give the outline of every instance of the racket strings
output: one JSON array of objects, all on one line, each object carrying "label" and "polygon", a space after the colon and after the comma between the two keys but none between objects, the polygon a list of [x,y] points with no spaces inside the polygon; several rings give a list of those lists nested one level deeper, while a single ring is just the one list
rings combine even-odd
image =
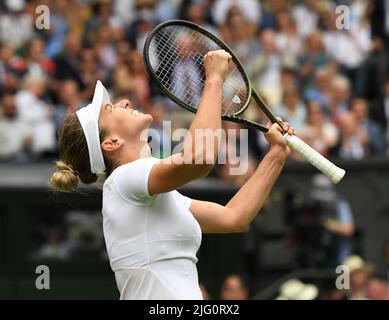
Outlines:
[{"label": "racket strings", "polygon": [[[220,49],[218,48],[210,48],[204,40],[205,37],[198,33],[192,30],[189,37],[194,39],[190,42],[198,43],[198,48],[202,49],[197,52],[196,57],[191,51],[186,61],[188,61],[193,57],[193,61],[198,65],[202,64],[204,55],[211,50]],[[162,60],[159,64],[157,68],[160,68],[163,63],[166,62],[167,66],[163,67],[162,71],[165,71],[165,77],[161,80],[163,81],[167,80],[165,79],[175,66],[175,59],[170,59],[166,61]],[[172,37],[173,33],[170,33],[170,36],[166,39],[164,39],[165,32],[162,36],[157,37],[161,40],[157,42],[157,48],[163,50],[169,42]],[[184,51],[188,52],[187,48],[183,46],[177,50],[176,47],[177,46],[171,45],[169,48],[167,53],[173,53],[176,51],[176,55],[181,55]],[[237,89],[237,84],[236,82],[231,85],[232,79],[231,77],[230,79],[226,81],[225,86],[229,89]],[[203,89],[205,74],[204,69],[202,67],[199,80],[201,85],[199,89]],[[243,101],[247,99],[247,93],[246,96],[241,94],[241,89],[239,89],[237,94],[243,98]],[[234,102],[230,102],[225,112],[227,114]],[[234,69],[230,70],[230,74],[234,73],[236,69],[236,65],[234,65]],[[162,40],[166,40],[162,47],[159,46]],[[180,74],[181,80],[187,80],[186,78],[184,79]],[[196,80],[193,84],[196,86],[198,82]],[[171,85],[167,88],[171,91]],[[176,50],[170,50],[173,48]],[[186,91],[184,95],[188,93]],[[235,111],[231,112],[235,114]]]},{"label": "racket strings", "polygon": [[[198,42],[199,46],[196,47],[199,48],[198,53],[197,51],[197,56],[194,60],[198,65],[203,64],[203,58],[205,54],[212,50],[216,50],[221,48],[215,46],[209,46],[207,45],[209,44],[204,41],[204,36],[192,30],[191,33],[190,38],[193,34],[194,35],[193,40],[194,43]],[[235,87],[231,86],[231,82],[234,82],[232,78],[226,80],[225,85],[225,86],[230,88],[234,88]],[[204,81],[205,77],[205,72],[203,68],[201,70],[201,84],[204,85]],[[186,47],[182,47],[178,53],[179,54],[184,51],[184,50],[188,52],[187,48]],[[191,51],[187,60],[191,57],[195,57]],[[230,70],[231,75],[234,71],[235,71],[236,67],[234,64],[234,69]],[[233,85],[237,86],[238,84],[237,83],[233,83]]]},{"label": "racket strings", "polygon": [[[203,64],[203,57],[209,51],[221,49],[219,45],[204,35],[196,31],[186,27],[176,27],[168,27],[156,33],[150,44],[149,58],[154,72],[163,86],[172,94],[190,106],[196,109],[200,100],[201,93],[205,83],[205,72]],[[223,114],[230,115],[239,112],[248,100],[248,92],[246,84],[235,64],[230,70],[223,87],[223,100],[222,102]]]},{"label": "racket strings", "polygon": [[[176,72],[174,76],[179,78],[182,82],[186,81],[187,87],[183,94],[182,92],[178,92],[179,86],[175,85],[174,81],[169,81],[169,80],[174,69],[177,65],[175,55],[181,55],[186,48],[184,47],[180,48],[180,51],[176,52],[177,51],[175,46],[169,44],[170,39],[173,34],[173,32],[167,40],[162,38],[157,43],[157,48],[162,52],[168,45],[168,48],[165,53],[166,59],[162,59],[157,68],[159,74],[162,74],[161,81],[167,88],[170,91],[176,95],[182,96],[182,97],[186,103],[190,103],[192,99],[197,104],[199,100],[199,96],[198,99],[193,91],[201,92],[203,83],[202,78],[196,80],[181,74],[180,72]],[[192,72],[198,70],[194,70],[192,66],[187,64],[184,68],[188,70],[190,67]],[[162,47],[160,46],[163,39],[164,41]],[[190,82],[190,86],[188,86],[188,81]],[[202,77],[204,75],[198,75]],[[197,90],[193,90],[194,87]]]}]

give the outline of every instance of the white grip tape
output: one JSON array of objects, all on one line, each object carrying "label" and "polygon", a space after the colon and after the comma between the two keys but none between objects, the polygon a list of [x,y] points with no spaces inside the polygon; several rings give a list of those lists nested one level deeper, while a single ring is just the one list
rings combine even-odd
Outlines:
[{"label": "white grip tape", "polygon": [[292,135],[285,134],[284,136],[290,148],[295,152],[296,152],[328,177],[336,184],[341,181],[345,174],[345,170],[338,167],[331,162],[319,153],[296,136]]}]

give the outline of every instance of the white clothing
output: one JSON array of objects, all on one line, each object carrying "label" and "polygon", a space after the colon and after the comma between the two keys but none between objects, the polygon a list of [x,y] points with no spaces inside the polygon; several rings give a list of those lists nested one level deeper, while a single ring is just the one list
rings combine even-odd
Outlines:
[{"label": "white clothing", "polygon": [[34,35],[34,27],[33,22],[31,18],[27,13],[20,14],[22,15],[3,14],[0,19],[0,41],[10,43],[13,47],[17,48],[27,43]]},{"label": "white clothing", "polygon": [[313,11],[303,4],[299,5],[298,5],[292,10],[292,14],[293,18],[297,25],[298,34],[304,38],[305,38],[316,29],[318,24],[319,18],[317,14]]},{"label": "white clothing", "polygon": [[31,133],[28,126],[24,122],[17,118],[13,119],[0,118],[0,158],[7,158],[17,156],[23,149],[23,144],[25,140]]},{"label": "white clothing", "polygon": [[32,133],[32,151],[35,153],[54,150],[56,145],[55,130],[55,125],[50,115],[50,106],[45,101],[38,98],[30,92],[25,90],[20,90],[15,97],[15,102],[20,118],[30,126]]},{"label": "white clothing", "polygon": [[350,68],[357,68],[365,61],[372,48],[371,33],[370,28],[359,28],[358,30],[352,31],[349,33],[342,31],[328,32],[324,33],[323,39],[328,56],[332,58],[337,62]]},{"label": "white clothing", "polygon": [[213,4],[211,9],[212,11],[212,15],[217,25],[221,25],[225,23],[227,18],[228,13],[231,8],[235,6],[238,7],[247,20],[248,20],[259,25],[262,17],[262,11],[261,2],[254,0],[216,0]]},{"label": "white clothing", "polygon": [[103,227],[105,240],[112,270],[114,271],[121,299],[203,299],[198,284],[198,278],[196,266],[197,260],[196,253],[201,245],[201,230],[198,223],[189,210],[191,200],[176,191],[150,196],[148,192],[148,178],[153,165],[160,160],[151,157],[139,159],[116,168],[104,183],[103,192]]}]

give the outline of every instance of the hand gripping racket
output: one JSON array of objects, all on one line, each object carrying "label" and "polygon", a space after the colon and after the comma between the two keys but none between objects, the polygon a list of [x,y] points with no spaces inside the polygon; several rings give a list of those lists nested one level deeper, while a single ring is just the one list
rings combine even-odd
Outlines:
[{"label": "hand gripping racket", "polygon": [[[256,103],[269,120],[282,126],[257,93],[251,83],[241,63],[231,49],[222,41],[205,29],[191,22],[179,20],[170,20],[159,25],[150,33],[146,40],[144,48],[144,58],[146,69],[151,77],[158,85],[161,91],[180,106],[196,114],[205,80],[205,74],[203,60],[206,53],[210,51],[223,49],[231,54],[232,58],[229,68],[229,72],[223,86],[222,107],[222,120],[235,122],[258,129],[264,132],[268,130],[264,125],[239,117],[252,102]],[[285,138],[290,148],[330,178],[334,183],[338,183],[345,175],[345,171],[332,163],[296,136],[291,136],[285,133]]]}]

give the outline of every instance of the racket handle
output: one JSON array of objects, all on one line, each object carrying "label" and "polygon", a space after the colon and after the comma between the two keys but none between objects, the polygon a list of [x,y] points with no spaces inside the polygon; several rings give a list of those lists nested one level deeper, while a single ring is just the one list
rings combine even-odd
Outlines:
[{"label": "racket handle", "polygon": [[319,153],[296,136],[292,135],[285,134],[284,136],[289,146],[293,151],[297,153],[328,177],[336,184],[341,181],[345,174],[345,170],[338,167],[331,162]]}]

